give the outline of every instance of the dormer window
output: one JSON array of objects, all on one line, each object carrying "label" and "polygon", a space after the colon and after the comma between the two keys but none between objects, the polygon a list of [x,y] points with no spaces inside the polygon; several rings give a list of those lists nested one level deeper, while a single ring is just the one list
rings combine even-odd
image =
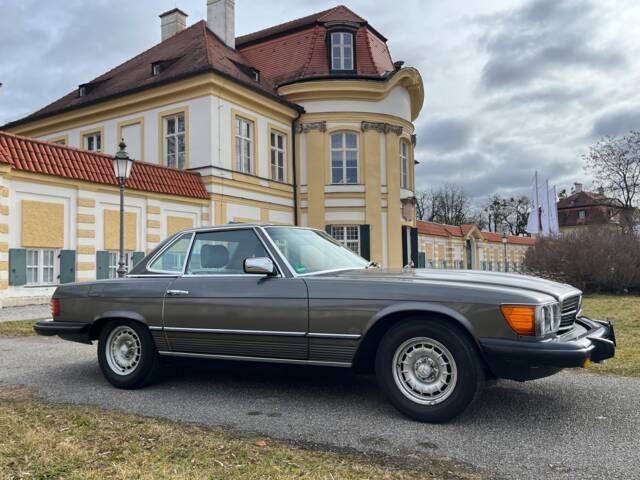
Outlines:
[{"label": "dormer window", "polygon": [[83,97],[85,96],[87,92],[87,87],[84,85],[80,85],[78,89],[78,95],[79,97]]},{"label": "dormer window", "polygon": [[160,74],[162,70],[162,62],[155,62],[153,63],[152,64],[152,76],[156,76]]},{"label": "dormer window", "polygon": [[354,37],[352,32],[331,32],[330,37],[331,67],[332,71],[354,71]]}]

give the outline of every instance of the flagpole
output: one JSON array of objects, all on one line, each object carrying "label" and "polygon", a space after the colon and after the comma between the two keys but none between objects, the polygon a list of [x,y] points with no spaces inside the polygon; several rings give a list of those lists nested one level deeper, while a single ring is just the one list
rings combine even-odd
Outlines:
[{"label": "flagpole", "polygon": [[539,197],[538,180],[537,171],[535,171],[534,180],[535,184],[536,206],[536,214],[537,232],[539,235],[542,228],[541,221],[540,210]]}]

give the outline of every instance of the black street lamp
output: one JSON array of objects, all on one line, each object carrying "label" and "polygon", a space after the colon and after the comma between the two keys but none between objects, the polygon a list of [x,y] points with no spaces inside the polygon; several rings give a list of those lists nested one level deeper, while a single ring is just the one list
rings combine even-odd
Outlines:
[{"label": "black street lamp", "polygon": [[119,145],[119,150],[113,158],[113,163],[114,173],[118,181],[120,189],[120,215],[119,258],[117,272],[118,277],[121,278],[125,276],[127,272],[125,265],[124,252],[124,190],[126,182],[131,173],[133,161],[125,150],[126,145],[123,139]]},{"label": "black street lamp", "polygon": [[508,234],[506,229],[504,230],[503,231],[502,237],[502,241],[504,248],[504,272],[508,272],[509,269],[507,257],[507,252]]}]

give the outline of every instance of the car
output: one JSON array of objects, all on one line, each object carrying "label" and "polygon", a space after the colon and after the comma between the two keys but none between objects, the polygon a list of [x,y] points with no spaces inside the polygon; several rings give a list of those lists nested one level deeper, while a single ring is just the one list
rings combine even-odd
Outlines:
[{"label": "car", "polygon": [[352,252],[322,230],[301,227],[235,224],[185,230],[168,238],[132,269],[126,278],[60,285],[52,297],[52,319],[35,324],[36,333],[88,344],[98,340],[98,363],[106,379],[116,387],[134,390],[155,380],[165,357],[182,357],[269,362],[353,368],[363,372],[375,372],[380,387],[393,406],[409,417],[424,422],[445,422],[462,413],[480,393],[487,379],[502,378],[523,381],[551,376],[564,368],[583,367],[615,356],[615,337],[613,324],[581,316],[582,292],[568,285],[528,276],[494,272],[407,269],[387,271]]}]

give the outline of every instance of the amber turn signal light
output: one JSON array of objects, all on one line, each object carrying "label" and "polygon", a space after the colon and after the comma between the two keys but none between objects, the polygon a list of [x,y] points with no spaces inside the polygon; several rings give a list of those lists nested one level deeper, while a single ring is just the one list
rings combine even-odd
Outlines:
[{"label": "amber turn signal light", "polygon": [[60,300],[58,299],[52,299],[51,302],[51,313],[53,317],[59,316],[60,314]]},{"label": "amber turn signal light", "polygon": [[501,310],[503,315],[513,330],[520,335],[535,335],[536,331],[535,319],[536,315],[536,307],[527,305],[502,305]]}]

